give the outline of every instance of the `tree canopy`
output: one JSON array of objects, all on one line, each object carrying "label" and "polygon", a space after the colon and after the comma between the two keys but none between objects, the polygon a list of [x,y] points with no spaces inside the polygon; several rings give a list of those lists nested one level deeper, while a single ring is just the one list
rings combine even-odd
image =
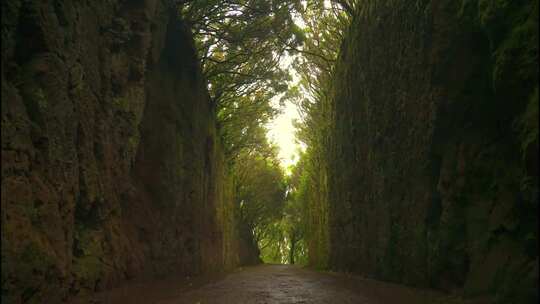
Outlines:
[{"label": "tree canopy", "polygon": [[300,45],[303,40],[302,31],[294,24],[291,13],[298,10],[301,6],[299,0],[274,1],[262,0],[207,0],[203,1],[189,1],[180,6],[180,12],[184,20],[188,22],[193,32],[198,55],[203,69],[203,73],[207,80],[209,93],[216,108],[219,127],[229,159],[235,160],[243,148],[254,150],[264,144],[264,131],[261,127],[270,121],[279,111],[269,103],[272,98],[287,91],[291,75],[280,64],[287,51],[291,52]]},{"label": "tree canopy", "polygon": [[236,198],[239,203],[240,218],[250,229],[254,233],[255,241],[259,239],[264,232],[264,228],[271,222],[280,216],[285,197],[285,184],[283,178],[283,171],[276,159],[275,152],[270,151],[270,156],[265,156],[259,153],[252,153],[245,151],[239,155],[239,160],[235,165],[234,173],[237,184]]},{"label": "tree canopy", "polygon": [[[329,97],[333,70],[345,29],[356,8],[356,0],[316,0],[312,1],[290,0],[273,1],[269,0],[211,0],[191,1],[182,2],[179,8],[182,18],[189,24],[194,36],[195,44],[212,102],[215,107],[219,131],[227,156],[231,163],[236,185],[235,199],[238,205],[239,219],[249,231],[261,250],[261,256],[265,262],[294,263],[307,263],[307,238],[314,234],[309,229],[316,224],[305,222],[315,205],[307,205],[315,197],[325,197],[324,175],[320,177],[322,160],[326,156],[331,102]],[[280,99],[296,102],[303,118],[297,124],[297,139],[309,148],[287,178],[278,161],[276,147],[268,142],[266,126],[279,112],[276,100]],[[300,81],[293,86],[291,73],[293,69]],[[283,64],[287,56],[292,65],[288,67]]]}]

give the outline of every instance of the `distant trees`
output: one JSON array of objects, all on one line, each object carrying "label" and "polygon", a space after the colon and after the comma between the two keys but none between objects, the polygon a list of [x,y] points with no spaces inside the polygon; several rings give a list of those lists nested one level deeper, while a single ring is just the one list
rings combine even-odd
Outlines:
[{"label": "distant trees", "polygon": [[280,218],[284,204],[285,198],[285,184],[283,178],[284,174],[277,160],[275,149],[267,156],[259,153],[252,153],[245,151],[240,154],[234,168],[234,173],[236,184],[236,199],[239,203],[239,214],[241,221],[247,225],[253,234],[255,241],[259,241],[264,235],[268,226],[276,220]]},{"label": "distant trees", "polygon": [[[302,119],[301,123],[297,123],[297,139],[307,146],[306,152],[301,155],[301,159],[293,170],[291,176],[286,178],[287,195],[280,208],[275,207],[274,211],[279,211],[266,217],[264,224],[252,226],[255,238],[261,250],[261,256],[264,261],[277,263],[304,264],[308,262],[308,248],[314,264],[323,266],[328,250],[328,211],[327,174],[330,143],[333,71],[345,30],[348,26],[352,14],[356,8],[355,1],[306,1],[302,6],[293,6],[306,27],[301,29],[294,25],[290,25],[291,34],[297,40],[285,41],[278,39],[282,51],[288,51],[294,55],[293,67],[300,77],[299,85],[288,89],[284,97],[297,102],[301,111]],[[237,126],[245,117],[242,111],[256,105],[260,106],[264,105],[248,99],[236,98],[245,102],[237,107],[225,106],[219,110],[220,119],[223,123],[224,137],[232,135],[235,140],[239,139]],[[258,142],[256,137],[252,137],[256,132],[244,133],[243,142],[238,142],[236,148],[247,147]],[[260,121],[242,122],[255,132],[260,125]],[[270,109],[260,109],[255,113],[271,113]],[[234,147],[236,141],[227,141]],[[261,212],[250,209],[253,213]]]},{"label": "distant trees", "polygon": [[291,175],[286,177],[287,195],[280,216],[274,219],[261,236],[259,240],[259,246],[261,250],[261,256],[264,262],[298,264],[307,265],[307,249],[305,241],[306,225],[307,214],[306,211],[306,200],[303,200],[300,190],[302,164],[300,163],[292,169]]},{"label": "distant trees", "polygon": [[259,240],[259,244],[263,261],[275,263],[306,264],[307,260],[307,253],[304,241],[304,220],[305,216],[302,202],[296,199],[295,190],[291,188],[290,177],[288,177],[287,182],[288,186],[287,191],[287,197],[281,210],[280,216],[273,221],[264,232]]},{"label": "distant trees", "polygon": [[300,199],[297,175],[297,170],[293,170],[292,174],[288,179],[288,197],[286,205],[284,209],[283,224],[284,233],[286,233],[288,245],[288,264],[306,264],[307,260],[307,251],[304,240],[305,236],[306,223],[305,202]]},{"label": "distant trees", "polygon": [[[237,184],[236,194],[240,220],[251,230],[251,234],[261,250],[263,259],[274,262],[304,263],[306,259],[307,244],[304,240],[324,239],[324,233],[313,228],[326,220],[322,218],[313,222],[315,214],[324,217],[328,210],[323,206],[326,195],[326,163],[329,144],[331,105],[332,75],[345,29],[357,6],[357,0],[315,0],[311,1],[291,0],[185,0],[179,2],[179,12],[184,20],[191,27],[204,75],[208,82],[208,90],[216,111],[218,127]],[[302,113],[302,122],[298,124],[297,138],[308,147],[301,160],[287,181],[278,163],[275,148],[267,142],[265,125],[280,111],[270,103],[272,97],[281,96],[298,103]],[[291,76],[281,63],[285,55],[294,56],[293,66],[300,77],[300,84],[295,87],[288,87]],[[305,27],[301,28],[295,23],[293,17],[302,18]]]}]

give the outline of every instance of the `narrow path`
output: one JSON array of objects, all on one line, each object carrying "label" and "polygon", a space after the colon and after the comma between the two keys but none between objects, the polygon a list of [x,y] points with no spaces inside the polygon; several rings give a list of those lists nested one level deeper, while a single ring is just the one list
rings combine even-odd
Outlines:
[{"label": "narrow path", "polygon": [[397,304],[439,304],[470,303],[453,300],[437,292],[411,288],[400,285],[388,283],[342,274],[317,272],[312,270],[286,265],[262,265],[251,267],[247,267],[226,275],[202,277],[191,279],[173,279],[149,282],[141,284],[134,284],[99,294],[92,301],[83,303],[115,304],[124,303],[137,304],[141,303],[148,304],[291,304],[295,303],[318,304]]},{"label": "narrow path", "polygon": [[227,304],[245,303],[260,304],[295,303],[372,303],[364,295],[353,292],[340,286],[334,276],[285,265],[263,265],[255,267],[250,267],[240,272],[236,272],[217,282],[189,292],[181,297],[157,302],[161,304],[182,304],[193,303],[208,304],[212,303]]}]

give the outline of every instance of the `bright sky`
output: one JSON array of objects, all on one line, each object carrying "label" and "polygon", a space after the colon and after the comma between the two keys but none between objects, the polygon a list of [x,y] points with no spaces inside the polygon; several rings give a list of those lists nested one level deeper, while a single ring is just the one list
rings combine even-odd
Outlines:
[{"label": "bright sky", "polygon": [[[300,149],[300,145],[295,141],[295,129],[293,125],[293,120],[300,120],[300,117],[297,106],[290,100],[285,100],[284,107],[280,108],[283,112],[268,124],[268,137],[272,142],[276,143],[279,148],[279,155],[282,167],[287,170],[285,172],[290,173],[288,169],[290,165],[294,165],[298,160],[298,149]],[[282,68],[292,70],[293,84],[295,84],[299,81],[299,77],[292,69],[291,65],[292,57],[285,54],[281,63]],[[305,24],[299,16],[292,17],[296,24],[301,27],[305,27]],[[273,105],[277,107],[279,106],[279,98],[282,96],[277,96],[272,101]]]},{"label": "bright sky", "polygon": [[[296,119],[300,119],[297,106],[291,100],[285,100],[284,105],[281,109],[283,111],[275,119],[268,124],[268,137],[272,142],[276,143],[279,148],[279,158],[284,169],[288,169],[289,166],[295,164],[298,160],[298,155],[297,150],[299,147],[295,139],[295,129],[292,122]],[[292,60],[291,56],[285,56],[281,64],[285,69],[291,69],[290,65]],[[279,107],[279,99],[281,95],[273,98],[272,102],[275,107]],[[292,73],[294,83],[298,81],[298,77],[294,71]]]},{"label": "bright sky", "polygon": [[[298,159],[298,155],[297,150],[299,147],[295,140],[295,129],[293,125],[293,120],[300,118],[296,105],[289,101],[285,101],[285,105],[282,109],[283,112],[268,124],[268,137],[272,142],[276,143],[279,148],[279,156],[282,166],[286,169],[291,165],[295,164]],[[279,101],[275,100],[273,102],[277,105]]]}]

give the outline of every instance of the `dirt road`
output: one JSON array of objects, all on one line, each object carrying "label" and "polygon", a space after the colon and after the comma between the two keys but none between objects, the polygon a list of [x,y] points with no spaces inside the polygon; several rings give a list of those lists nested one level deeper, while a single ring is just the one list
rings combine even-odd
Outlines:
[{"label": "dirt road", "polygon": [[213,303],[220,304],[253,303],[251,304],[312,303],[371,303],[365,296],[340,287],[334,277],[294,267],[283,265],[264,265],[256,267],[249,267],[243,271],[232,274],[220,281],[187,293],[181,298],[160,301],[159,304],[192,304],[196,303],[207,304]]},{"label": "dirt road", "polygon": [[190,279],[181,281],[175,280],[161,281],[139,285],[133,285],[100,294],[89,303],[117,304],[121,303],[168,304],[291,304],[295,303],[318,304],[433,304],[467,303],[453,300],[439,293],[429,290],[422,290],[348,275],[331,273],[324,273],[287,265],[260,265],[262,266],[247,267],[220,277]]}]

